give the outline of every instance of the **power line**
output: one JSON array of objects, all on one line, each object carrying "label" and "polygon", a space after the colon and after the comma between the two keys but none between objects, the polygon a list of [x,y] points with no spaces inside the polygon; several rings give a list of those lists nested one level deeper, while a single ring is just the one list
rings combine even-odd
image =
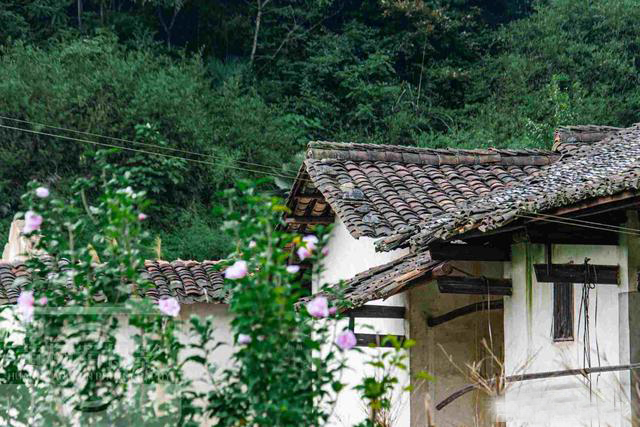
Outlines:
[{"label": "power line", "polygon": [[[640,230],[635,229],[633,230],[637,232],[631,232],[622,230],[618,230],[610,228],[604,228],[610,226],[607,224],[602,224],[603,227],[599,227],[582,224],[578,224],[566,221],[559,220],[521,214],[515,215],[522,218],[535,219],[555,223],[580,227],[587,229],[593,229],[602,231],[617,232],[624,234],[635,236],[640,236]],[[614,225],[610,227],[615,227]]]},{"label": "power line", "polygon": [[[220,155],[202,153],[198,152],[153,144],[116,137],[109,136],[90,132],[66,128],[54,125],[50,125],[42,123],[21,119],[14,118],[0,115],[0,119],[12,121],[27,124],[45,127],[58,130],[91,136],[110,140],[120,142],[133,144],[180,153],[203,157],[207,157],[220,160]],[[262,167],[272,169],[275,173],[279,173],[280,171],[277,167],[258,163],[239,160],[236,160],[237,163],[243,164],[251,166]]]},{"label": "power line", "polygon": [[622,230],[636,231],[640,231],[638,229],[620,226],[591,221],[581,220],[576,218],[564,217],[556,215],[549,214],[535,213],[529,213],[531,214],[540,216],[566,220],[569,221],[591,225],[602,226],[609,227]]},{"label": "power line", "polygon": [[[229,165],[222,165],[218,162],[195,159],[180,156],[128,147],[84,139],[77,138],[45,132],[0,124],[0,128],[3,128],[72,141],[135,152],[182,160],[202,164],[217,166],[270,176],[296,180],[297,177],[293,176],[252,169]],[[518,217],[568,225],[603,231],[618,232],[629,235],[640,236],[640,229],[617,226],[596,222],[563,217],[547,214],[531,213],[531,215],[521,214],[517,214]],[[0,119],[12,120],[25,123],[38,125],[57,129],[100,137],[122,142],[127,142],[162,149],[166,149],[206,157],[213,157],[202,153],[198,153],[134,141],[74,130],[32,122],[0,116]],[[247,162],[238,162],[262,166],[271,167],[269,166]],[[308,180],[300,178],[303,182]]]},{"label": "power line", "polygon": [[163,153],[159,153],[135,148],[127,147],[84,139],[69,137],[70,136],[61,135],[38,131],[0,124],[0,127],[3,128],[25,132],[40,135],[64,139],[76,142],[88,143],[90,144],[107,147],[114,148],[135,152],[160,156],[170,158],[183,160],[197,163],[223,167],[224,168],[236,169],[248,172],[295,180],[296,177],[287,175],[271,173],[266,171],[251,169],[228,165],[223,165],[215,162],[189,158]]}]

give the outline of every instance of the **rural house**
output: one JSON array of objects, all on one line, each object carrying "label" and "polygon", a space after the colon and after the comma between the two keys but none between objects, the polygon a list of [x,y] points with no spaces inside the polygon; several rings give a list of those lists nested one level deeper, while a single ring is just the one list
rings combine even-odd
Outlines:
[{"label": "rural house", "polygon": [[[365,347],[388,334],[417,340],[410,354],[410,372],[429,371],[437,380],[418,384],[412,394],[399,394],[394,410],[395,426],[426,426],[430,418],[435,426],[519,425],[631,425],[631,419],[639,419],[634,369],[640,361],[640,339],[633,326],[640,311],[640,298],[637,291],[640,256],[640,227],[637,189],[640,184],[640,128],[564,127],[556,131],[554,150],[441,150],[379,145],[312,142],[287,202],[291,212],[284,218],[290,230],[308,234],[316,224],[334,224],[323,271],[313,284],[344,282],[346,297],[353,305],[347,322],[354,328],[363,353],[348,353],[350,369],[344,379],[354,384],[365,371],[366,354],[382,350]],[[144,273],[155,285],[146,296],[155,299],[173,295],[181,302],[183,319],[193,313],[214,314],[220,341],[232,342],[220,271],[210,262],[180,261],[147,261]],[[31,252],[27,240],[20,237],[20,222],[14,222],[0,267],[0,303],[14,303],[28,274],[22,259]],[[342,392],[332,424],[350,426],[362,420],[365,410],[354,391]],[[232,349],[224,346],[214,362],[224,367]],[[400,380],[407,384],[413,380],[407,375]]]},{"label": "rural house", "polygon": [[[291,229],[305,233],[315,224],[334,224],[324,271],[313,286],[345,280],[346,296],[354,304],[350,322],[361,346],[379,339],[366,325],[372,325],[378,335],[395,334],[417,340],[409,355],[412,375],[424,369],[437,378],[433,383],[417,384],[408,402],[398,401],[396,419],[397,426],[425,426],[430,417],[435,425],[551,425],[629,425],[638,418],[634,364],[640,361],[640,339],[633,324],[639,314],[638,267],[640,260],[640,227],[638,216],[640,173],[640,127],[574,126],[556,130],[553,150],[444,150],[348,143],[311,142],[287,203],[292,212],[285,218]],[[344,395],[338,404],[335,425],[349,425],[363,416],[355,395]],[[351,355],[351,365],[361,363],[364,355]],[[353,371],[351,381],[363,373],[364,367]]]}]

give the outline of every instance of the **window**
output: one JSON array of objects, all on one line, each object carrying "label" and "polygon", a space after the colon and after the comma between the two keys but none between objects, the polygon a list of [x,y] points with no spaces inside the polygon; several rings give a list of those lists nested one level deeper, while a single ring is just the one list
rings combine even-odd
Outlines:
[{"label": "window", "polygon": [[553,288],[553,338],[555,342],[568,341],[573,341],[573,337],[574,293],[573,284],[569,283],[554,283]]}]

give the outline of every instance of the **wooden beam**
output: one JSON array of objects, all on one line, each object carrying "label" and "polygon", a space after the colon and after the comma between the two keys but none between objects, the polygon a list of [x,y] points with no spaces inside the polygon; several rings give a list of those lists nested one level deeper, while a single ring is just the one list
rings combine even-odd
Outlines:
[{"label": "wooden beam", "polygon": [[[373,344],[379,347],[392,347],[392,344],[388,342],[384,342],[384,338],[389,335],[366,334],[360,333],[356,333],[356,346],[363,347],[368,347]],[[404,341],[405,337],[397,335],[395,336],[400,342]]]},{"label": "wooden beam", "polygon": [[335,219],[331,216],[306,216],[302,217],[298,216],[294,216],[292,217],[287,217],[284,219],[287,224],[307,224],[311,225],[316,224],[320,225],[321,224],[332,224]]},{"label": "wooden beam", "polygon": [[618,275],[619,267],[611,265],[599,265],[589,264],[587,271],[588,277],[585,278],[585,266],[582,264],[553,264],[549,266],[545,264],[535,264],[534,268],[538,282],[553,283],[584,283],[586,279],[589,283],[618,285]]},{"label": "wooden beam", "polygon": [[481,301],[458,308],[438,316],[429,316],[427,319],[427,324],[429,327],[433,327],[462,316],[480,311],[489,310],[494,310],[503,309],[504,305],[503,300],[499,300]]},{"label": "wooden beam", "polygon": [[441,293],[460,294],[485,295],[512,295],[512,284],[511,279],[498,279],[478,277],[452,276],[437,278],[438,289]]},{"label": "wooden beam", "polygon": [[347,311],[346,314],[351,317],[358,318],[391,318],[404,319],[406,310],[405,307],[378,305],[363,305],[363,306]]},{"label": "wooden beam", "polygon": [[510,251],[504,248],[466,244],[441,244],[429,249],[432,259],[437,260],[478,261],[506,261],[510,260]]},{"label": "wooden beam", "polygon": [[[609,366],[572,369],[525,374],[520,374],[501,378],[504,382],[508,383],[542,379],[555,378],[569,376],[585,376],[596,373],[613,372],[640,369],[640,362],[634,364]],[[436,405],[436,410],[441,410],[448,405],[460,397],[477,388],[485,387],[479,383],[469,384],[449,396]],[[496,385],[496,380],[491,378],[486,381],[491,385]]]}]

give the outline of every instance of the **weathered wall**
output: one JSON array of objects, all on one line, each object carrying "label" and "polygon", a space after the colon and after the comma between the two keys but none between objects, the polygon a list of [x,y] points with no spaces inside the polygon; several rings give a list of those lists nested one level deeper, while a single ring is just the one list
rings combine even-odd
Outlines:
[{"label": "weathered wall", "polygon": [[[384,253],[375,252],[373,244],[374,240],[370,238],[354,239],[343,224],[337,220],[327,247],[328,254],[324,261],[324,271],[320,277],[314,278],[314,292],[324,283],[335,283],[342,279],[348,279],[369,268],[389,262],[407,253],[406,251],[396,251]],[[330,425],[335,426],[351,426],[363,420],[366,415],[365,409],[357,393],[349,388],[359,383],[361,378],[369,369],[365,368],[365,363],[372,354],[382,350],[364,348],[362,354],[352,352],[348,353],[347,365],[351,368],[344,373],[342,379],[349,386],[341,392]],[[409,334],[408,324],[401,319],[356,319],[355,332],[374,333],[367,326],[372,327],[378,334],[397,334],[402,335]],[[410,426],[408,397],[406,393],[398,393],[395,402],[395,422],[394,427],[406,427]],[[384,301],[372,301],[371,304],[399,306],[405,306],[405,295],[396,295]],[[410,377],[403,375],[400,379],[401,384],[408,385]],[[337,326],[342,329],[347,323],[343,323]]]},{"label": "weathered wall", "polygon": [[[485,392],[471,392],[439,411],[434,410],[435,404],[469,383],[470,365],[480,363],[478,371],[486,376],[497,370],[502,357],[503,347],[503,327],[501,310],[483,311],[463,316],[433,327],[428,327],[426,319],[429,315],[436,316],[486,298],[472,295],[446,294],[439,293],[436,282],[424,283],[413,288],[409,293],[409,318],[412,330],[412,338],[418,342],[411,352],[411,370],[414,377],[420,371],[425,370],[436,378],[434,382],[418,384],[411,397],[411,426],[427,426],[427,402],[431,401],[431,419],[437,427],[452,426],[480,426],[489,425],[494,419],[492,413],[491,399]],[[460,269],[474,275],[499,278],[503,273],[503,263],[467,263],[456,263]],[[491,299],[501,299],[497,296]]]},{"label": "weathered wall", "polygon": [[24,220],[13,220],[10,226],[8,241],[4,246],[1,260],[5,261],[24,260],[32,251],[32,242],[20,234],[22,229],[24,228]]},{"label": "weathered wall", "polygon": [[[580,317],[582,284],[574,284],[574,341],[555,343],[552,338],[553,285],[548,283],[537,283],[532,264],[545,262],[544,245],[520,243],[512,246],[512,266],[513,296],[505,298],[504,322],[505,342],[505,366],[507,375],[518,373],[531,373],[583,367],[584,344],[582,328],[578,329],[578,318],[584,326],[584,315]],[[627,408],[626,400],[621,390],[619,373],[604,373],[599,375],[592,375],[590,385],[581,377],[568,377],[515,383],[508,389],[503,404],[499,406],[510,426],[543,426],[624,425]],[[553,262],[582,264],[587,256],[592,264],[621,265],[620,285],[598,285],[589,292],[589,321],[591,366],[620,364],[618,294],[628,290],[627,253],[625,246],[565,245],[552,245]]]},{"label": "weathered wall", "polygon": [[[637,326],[640,322],[640,292],[638,292],[638,274],[640,270],[640,237],[629,234],[620,234],[620,243],[623,259],[627,260],[626,268],[621,268],[621,275],[628,284],[628,292],[621,292],[618,296],[619,309],[620,363],[625,364],[640,363],[640,330]],[[630,418],[633,422],[632,426],[640,426],[640,378],[639,370],[623,372],[619,374],[625,396],[629,397]],[[634,229],[640,229],[640,222],[638,216],[638,211],[627,211],[627,227]]]}]

